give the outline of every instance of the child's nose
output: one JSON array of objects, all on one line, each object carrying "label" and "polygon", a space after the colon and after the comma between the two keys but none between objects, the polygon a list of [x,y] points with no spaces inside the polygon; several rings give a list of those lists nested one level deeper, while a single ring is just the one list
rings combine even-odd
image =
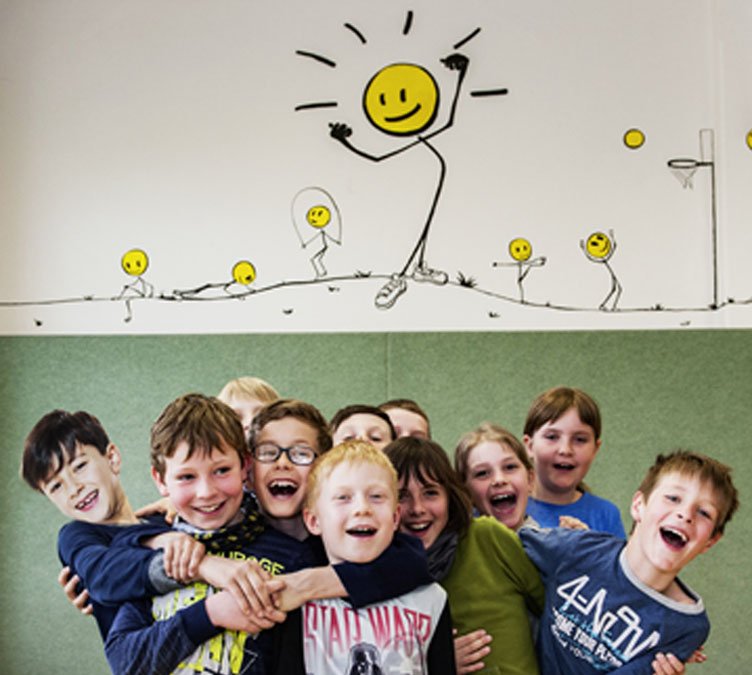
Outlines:
[{"label": "child's nose", "polygon": [[370,503],[368,499],[363,495],[359,495],[354,497],[354,508],[356,513],[366,513],[370,511]]},{"label": "child's nose", "polygon": [[212,480],[208,478],[204,479],[199,479],[196,492],[198,497],[204,497],[211,496],[215,490],[214,485]]},{"label": "child's nose", "polygon": [[492,485],[503,485],[506,481],[506,475],[501,471],[496,471],[493,476]]}]

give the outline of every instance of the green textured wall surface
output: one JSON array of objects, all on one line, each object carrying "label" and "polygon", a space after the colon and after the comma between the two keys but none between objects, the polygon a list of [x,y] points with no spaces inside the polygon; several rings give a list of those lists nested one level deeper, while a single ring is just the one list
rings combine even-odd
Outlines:
[{"label": "green textured wall surface", "polygon": [[604,417],[603,447],[587,479],[594,491],[618,503],[628,526],[628,504],[637,483],[657,452],[683,447],[701,450],[733,465],[743,507],[718,546],[688,567],[682,578],[703,595],[712,623],[707,665],[695,668],[703,673],[744,672],[748,665],[747,635],[741,620],[751,596],[743,542],[749,540],[750,528],[745,506],[750,487],[749,412],[752,396],[752,331],[716,331],[520,333],[288,334],[209,336],[0,338],[0,399],[3,407],[0,461],[2,465],[2,553],[0,571],[4,591],[0,646],[4,672],[77,672],[83,675],[108,672],[94,621],[77,615],[57,586],[56,531],[65,522],[47,500],[24,485],[17,474],[24,437],[39,417],[53,408],[85,409],[97,415],[124,454],[123,480],[134,506],[152,500],[157,494],[148,475],[148,435],[150,425],[168,401],[190,390],[216,393],[227,379],[249,373],[270,381],[282,394],[312,401],[329,417],[340,406],[356,402],[377,403],[392,397],[416,398],[430,413],[435,438],[450,452],[461,434],[483,420],[498,421],[519,435],[529,401],[542,390],[560,383],[581,387],[597,398]]}]

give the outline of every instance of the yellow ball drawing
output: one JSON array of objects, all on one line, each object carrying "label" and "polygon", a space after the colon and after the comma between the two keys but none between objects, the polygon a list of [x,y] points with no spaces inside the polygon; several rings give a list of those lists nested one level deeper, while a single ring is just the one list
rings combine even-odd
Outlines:
[{"label": "yellow ball drawing", "polygon": [[607,257],[611,251],[612,245],[610,238],[605,234],[601,232],[597,232],[592,234],[591,234],[586,243],[587,252],[594,258],[599,259],[603,259]]},{"label": "yellow ball drawing", "polygon": [[318,228],[323,228],[328,225],[331,219],[331,211],[325,206],[321,205],[317,205],[310,208],[306,214],[306,221],[312,226]]},{"label": "yellow ball drawing", "polygon": [[631,149],[639,149],[645,142],[645,134],[639,129],[633,128],[626,131],[623,138],[624,144]]},{"label": "yellow ball drawing", "polygon": [[746,143],[748,147],[748,148],[752,149],[752,130],[751,130],[747,133],[746,138]]},{"label": "yellow ball drawing", "polygon": [[516,238],[509,242],[509,254],[515,261],[522,262],[527,261],[530,257],[532,253],[532,247],[529,241],[523,238]]},{"label": "yellow ball drawing", "polygon": [[385,67],[376,73],[369,82],[364,93],[363,105],[366,116],[373,125],[386,133],[394,135],[405,135],[416,134],[427,128],[433,121],[437,112],[439,97],[438,87],[432,75],[422,67],[413,64],[397,63]]},{"label": "yellow ball drawing", "polygon": [[126,273],[132,276],[139,276],[145,272],[148,267],[148,256],[142,249],[131,249],[124,254],[121,259],[121,267]]},{"label": "yellow ball drawing", "polygon": [[232,274],[234,281],[242,285],[249,285],[256,279],[256,271],[254,266],[251,262],[244,260],[236,263],[233,267]]}]

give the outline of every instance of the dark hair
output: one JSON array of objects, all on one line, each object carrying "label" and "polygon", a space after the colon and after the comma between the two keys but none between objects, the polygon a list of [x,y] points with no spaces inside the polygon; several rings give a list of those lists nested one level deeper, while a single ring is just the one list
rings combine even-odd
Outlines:
[{"label": "dark hair", "polygon": [[332,439],[326,419],[316,407],[309,403],[294,399],[280,399],[261,408],[255,416],[251,425],[249,444],[251,448],[255,448],[259,434],[268,423],[290,417],[310,425],[316,432],[317,436],[318,452],[323,453],[332,448]]},{"label": "dark hair", "polygon": [[89,445],[95,447],[100,454],[105,455],[110,444],[110,440],[98,419],[89,413],[82,411],[72,413],[58,409],[43,416],[35,425],[27,437],[25,442],[21,467],[21,476],[33,489],[41,491],[41,486],[54,472],[73,459],[78,445]]},{"label": "dark hair", "polygon": [[523,431],[524,435],[532,437],[538,429],[549,422],[557,420],[571,408],[575,408],[581,421],[592,428],[596,440],[600,439],[602,429],[600,412],[597,404],[594,399],[582,390],[574,388],[560,386],[548,390],[536,397],[529,409]]},{"label": "dark hair", "polygon": [[248,449],[241,423],[236,413],[226,404],[216,398],[197,393],[190,393],[176,399],[167,406],[153,425],[151,431],[151,465],[163,478],[165,470],[165,459],[173,456],[178,445],[182,442],[188,443],[188,458],[198,451],[207,455],[215,448],[222,450],[224,445],[237,452],[243,463],[248,456]]},{"label": "dark hair", "polygon": [[732,480],[730,467],[712,458],[695,452],[683,450],[677,450],[667,455],[659,454],[640,485],[639,490],[647,501],[661,477],[669,473],[675,472],[687,477],[696,478],[701,482],[709,484],[715,493],[717,502],[718,515],[713,534],[722,534],[726,525],[731,519],[739,505],[738,494]]},{"label": "dark hair", "polygon": [[431,481],[440,485],[446,490],[448,499],[448,521],[445,529],[463,536],[469,528],[472,518],[472,501],[468,490],[452,467],[446,453],[441,446],[430,440],[414,437],[402,437],[387,445],[383,450],[393,464],[403,486],[414,476],[420,483],[425,484]]},{"label": "dark hair", "polygon": [[339,427],[348,419],[357,414],[367,414],[377,417],[385,422],[388,426],[390,434],[390,440],[396,439],[396,432],[389,416],[381,409],[374,406],[363,404],[352,404],[338,410],[331,419],[329,425],[330,431],[333,435]]}]

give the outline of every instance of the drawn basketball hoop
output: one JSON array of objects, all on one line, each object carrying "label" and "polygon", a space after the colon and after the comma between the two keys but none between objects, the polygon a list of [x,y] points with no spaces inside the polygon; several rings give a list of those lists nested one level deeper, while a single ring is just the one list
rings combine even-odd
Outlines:
[{"label": "drawn basketball hoop", "polygon": [[713,299],[710,306],[715,310],[718,306],[718,263],[717,258],[718,242],[715,162],[715,152],[714,133],[712,129],[705,128],[699,131],[700,151],[700,159],[688,158],[675,158],[668,160],[667,165],[680,182],[683,188],[693,189],[693,178],[698,169],[702,167],[709,167],[710,189],[710,197],[711,243],[712,251],[711,255],[712,271]]}]

